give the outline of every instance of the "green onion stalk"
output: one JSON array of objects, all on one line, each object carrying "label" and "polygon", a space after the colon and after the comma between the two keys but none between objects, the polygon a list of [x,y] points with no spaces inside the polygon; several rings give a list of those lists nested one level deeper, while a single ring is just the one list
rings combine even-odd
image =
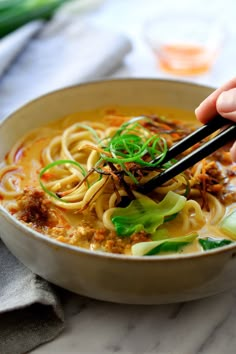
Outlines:
[{"label": "green onion stalk", "polygon": [[67,2],[72,0],[14,0],[0,0],[0,38],[15,30],[25,24],[31,21],[38,19],[43,19],[47,20],[51,18],[55,11],[63,4]]}]

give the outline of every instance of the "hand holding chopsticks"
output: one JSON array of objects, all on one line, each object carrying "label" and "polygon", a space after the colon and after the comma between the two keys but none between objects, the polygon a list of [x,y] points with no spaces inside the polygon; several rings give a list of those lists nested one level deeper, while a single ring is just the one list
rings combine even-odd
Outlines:
[{"label": "hand holding chopsticks", "polygon": [[[220,87],[204,100],[195,111],[196,116],[199,121],[203,124],[205,124],[213,118],[216,114],[220,114],[223,117],[232,121],[232,122],[236,122],[236,77],[235,77]],[[230,150],[232,160],[236,162],[236,139],[234,138],[235,142]]]},{"label": "hand holding chopsticks", "polygon": [[[206,137],[215,132],[222,127],[226,126],[226,128],[221,131],[213,138],[183,158],[167,169],[144,184],[139,186],[138,189],[141,193],[148,193],[157,187],[161,185],[195,164],[218,149],[223,146],[227,143],[236,138],[236,124],[231,121],[224,118],[218,115],[212,120],[207,124],[201,127],[174,145],[170,148],[162,162],[162,164],[172,159]],[[156,163],[156,159],[152,161]]]}]

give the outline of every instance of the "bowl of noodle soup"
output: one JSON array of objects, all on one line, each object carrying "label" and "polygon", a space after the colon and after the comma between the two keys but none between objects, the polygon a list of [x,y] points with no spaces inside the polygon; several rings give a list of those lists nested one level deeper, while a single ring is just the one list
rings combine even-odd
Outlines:
[{"label": "bowl of noodle soup", "polygon": [[142,191],[142,185],[176,162],[172,160],[164,164],[160,163],[169,148],[199,126],[193,113],[198,104],[214,90],[209,87],[178,81],[147,79],[121,79],[87,83],[63,89],[43,96],[27,104],[2,121],[0,128],[1,147],[0,152],[0,202],[1,238],[12,253],[32,271],[53,283],[79,294],[107,301],[135,304],[156,304],[190,300],[212,295],[230,289],[234,284],[236,265],[236,213],[236,169],[226,148],[221,149],[175,178],[145,195]]}]

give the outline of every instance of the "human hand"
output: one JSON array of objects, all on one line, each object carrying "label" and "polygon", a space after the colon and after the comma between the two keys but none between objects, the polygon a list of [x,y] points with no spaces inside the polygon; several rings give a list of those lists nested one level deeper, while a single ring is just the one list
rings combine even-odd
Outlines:
[{"label": "human hand", "polygon": [[[234,78],[216,90],[202,102],[199,106],[195,111],[196,116],[198,120],[204,124],[211,120],[217,113],[223,117],[236,122],[236,78]],[[236,161],[236,140],[230,150],[233,161]]]}]

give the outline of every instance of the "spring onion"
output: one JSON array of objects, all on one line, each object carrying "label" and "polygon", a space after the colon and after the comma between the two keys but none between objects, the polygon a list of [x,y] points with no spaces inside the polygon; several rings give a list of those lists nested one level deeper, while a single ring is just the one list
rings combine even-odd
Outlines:
[{"label": "spring onion", "polygon": [[129,236],[139,231],[143,230],[151,234],[155,232],[158,227],[164,223],[165,217],[175,214],[182,210],[186,202],[186,198],[171,191],[169,191],[162,201],[158,203],[154,201],[147,197],[140,198],[132,201],[127,207],[123,208],[116,208],[111,218],[113,224],[114,224],[116,232],[118,236]]},{"label": "spring onion", "polygon": [[[150,131],[141,124],[141,121],[149,121],[149,118],[141,116],[142,117],[136,117],[122,124],[113,137],[104,139],[104,153],[101,154],[101,157],[105,163],[112,163],[119,166],[131,179],[135,184],[139,183],[133,172],[132,173],[126,165],[128,163],[135,163],[141,168],[155,168],[159,166],[167,153],[168,147],[165,139],[156,134],[150,134]],[[159,156],[160,158],[155,163],[151,162],[154,158]]]},{"label": "spring onion", "polygon": [[184,236],[167,239],[163,240],[147,242],[143,242],[137,243],[133,245],[131,250],[133,255],[136,256],[147,256],[156,255],[163,252],[176,252],[180,250],[185,246],[189,244],[195,240],[198,236],[198,234],[197,233],[194,233]]},{"label": "spring onion", "polygon": [[84,168],[77,162],[73,160],[58,160],[49,164],[40,171],[39,178],[39,182],[41,187],[44,191],[46,193],[52,197],[56,199],[66,203],[68,201],[63,200],[63,198],[58,197],[56,193],[54,193],[48,189],[42,181],[43,176],[46,172],[52,168],[57,166],[60,165],[70,164],[74,165],[79,168],[83,176],[87,176],[85,175],[87,174]]},{"label": "spring onion", "polygon": [[63,4],[67,2],[66,0],[1,0],[0,3],[0,38],[21,26],[33,20],[38,19],[49,19],[53,14],[56,9]]},{"label": "spring onion", "polygon": [[78,123],[76,125],[77,128],[82,128],[90,132],[98,143],[100,140],[95,130],[91,127],[86,124]]}]

